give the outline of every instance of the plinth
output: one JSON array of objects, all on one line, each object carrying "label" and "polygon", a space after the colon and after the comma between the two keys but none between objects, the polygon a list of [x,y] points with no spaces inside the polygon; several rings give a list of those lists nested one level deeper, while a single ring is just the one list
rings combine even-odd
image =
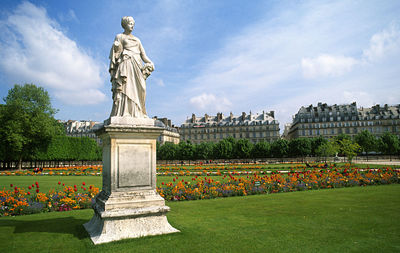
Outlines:
[{"label": "plinth", "polygon": [[166,214],[170,209],[165,204],[165,200],[156,192],[156,139],[164,129],[154,126],[154,120],[148,119],[138,121],[140,125],[115,124],[111,118],[104,127],[95,132],[101,138],[103,145],[103,189],[96,198],[93,206],[94,214],[91,220],[84,225],[94,244],[99,244],[123,239],[180,232],[168,223]]}]

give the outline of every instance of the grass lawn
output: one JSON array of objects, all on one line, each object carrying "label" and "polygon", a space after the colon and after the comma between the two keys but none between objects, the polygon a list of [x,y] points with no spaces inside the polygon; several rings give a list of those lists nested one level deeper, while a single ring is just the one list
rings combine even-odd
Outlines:
[{"label": "grass lawn", "polygon": [[93,210],[85,210],[47,213],[15,217],[0,217],[0,252],[351,252],[400,252],[400,185],[360,187],[263,195],[206,200],[167,203],[171,208],[168,218],[172,225],[182,233],[126,240],[94,246],[85,231],[82,225],[91,218]]}]

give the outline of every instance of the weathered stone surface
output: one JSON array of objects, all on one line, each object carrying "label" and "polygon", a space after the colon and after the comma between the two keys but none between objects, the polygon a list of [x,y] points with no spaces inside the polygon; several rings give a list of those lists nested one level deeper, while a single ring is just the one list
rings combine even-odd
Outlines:
[{"label": "weathered stone surface", "polygon": [[104,125],[118,125],[145,126],[153,126],[155,125],[155,121],[153,119],[147,118],[137,118],[130,116],[124,116],[126,117],[118,116],[111,116],[109,119],[105,120]]},{"label": "weathered stone surface", "polygon": [[165,234],[179,232],[168,223],[165,213],[169,211],[169,207],[165,206],[150,207],[131,209],[120,209],[112,211],[99,211],[95,209],[95,214],[91,220],[87,223],[84,226],[88,232],[94,244],[98,244],[110,242],[123,239],[132,238],[144,237],[144,236]]},{"label": "weathered stone surface", "polygon": [[170,233],[179,232],[169,224],[166,217],[169,207],[165,206],[165,200],[156,192],[156,140],[163,128],[151,126],[107,125],[95,132],[102,138],[103,146],[103,189],[97,197],[93,207],[94,215],[92,219],[84,225],[91,237],[92,241],[96,244],[109,242],[122,239]]}]

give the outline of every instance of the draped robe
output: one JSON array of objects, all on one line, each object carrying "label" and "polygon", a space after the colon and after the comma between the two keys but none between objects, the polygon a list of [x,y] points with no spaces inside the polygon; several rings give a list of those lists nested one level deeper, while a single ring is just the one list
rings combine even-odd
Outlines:
[{"label": "draped robe", "polygon": [[113,108],[110,116],[126,117],[127,116],[139,118],[148,118],[145,106],[146,88],[146,84],[145,77],[142,73],[142,55],[146,55],[140,40],[131,34],[127,35],[122,33],[117,35],[110,52],[110,65],[109,70],[111,78],[113,97]]}]

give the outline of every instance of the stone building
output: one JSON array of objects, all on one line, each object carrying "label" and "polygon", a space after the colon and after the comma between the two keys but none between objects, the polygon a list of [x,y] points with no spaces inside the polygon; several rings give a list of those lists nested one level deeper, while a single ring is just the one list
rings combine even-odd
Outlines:
[{"label": "stone building", "polygon": [[206,114],[202,117],[197,117],[193,113],[191,118],[186,120],[181,126],[180,131],[181,141],[185,141],[189,140],[193,143],[210,142],[217,142],[225,138],[230,137],[237,139],[248,139],[253,143],[255,143],[263,140],[269,142],[275,141],[280,138],[279,131],[279,123],[274,117],[274,111],[264,112],[260,114],[253,114],[250,112],[249,116],[244,112],[239,116],[234,116],[231,112],[229,116],[225,116],[221,113],[219,113],[215,116],[210,116]]},{"label": "stone building", "polygon": [[62,122],[64,126],[66,133],[67,136],[78,137],[88,137],[94,139],[99,145],[101,142],[99,138],[98,138],[94,132],[94,131],[102,126],[101,122],[89,121],[84,120],[82,121],[69,120],[67,121]]},{"label": "stone building", "polygon": [[163,127],[164,129],[160,136],[156,140],[161,144],[165,144],[163,143],[170,142],[175,144],[179,144],[180,139],[180,135],[177,128],[172,124],[170,119],[164,118],[159,118],[156,116],[152,118],[157,121],[156,122],[156,126]]},{"label": "stone building", "polygon": [[388,131],[400,137],[400,104],[392,106],[384,105],[385,106],[376,105],[370,108],[357,108],[356,101],[350,104],[336,105],[330,105],[320,103],[316,106],[301,107],[297,114],[293,118],[288,135],[289,139],[304,137],[314,137],[321,136],[329,138],[342,134],[353,136],[366,129],[376,136],[379,136]]},{"label": "stone building", "polygon": [[[95,135],[94,131],[99,128],[103,125],[103,123],[91,121],[81,121],[69,120],[60,122],[64,124],[65,131],[67,136],[78,137],[88,137],[94,139],[99,144],[101,144],[101,140]],[[156,122],[156,126],[163,127],[164,129],[160,136],[156,139],[162,144],[166,142],[171,142],[175,144],[179,144],[180,137],[177,128],[171,124],[171,120],[164,118],[159,118],[155,117],[153,118]]]}]

